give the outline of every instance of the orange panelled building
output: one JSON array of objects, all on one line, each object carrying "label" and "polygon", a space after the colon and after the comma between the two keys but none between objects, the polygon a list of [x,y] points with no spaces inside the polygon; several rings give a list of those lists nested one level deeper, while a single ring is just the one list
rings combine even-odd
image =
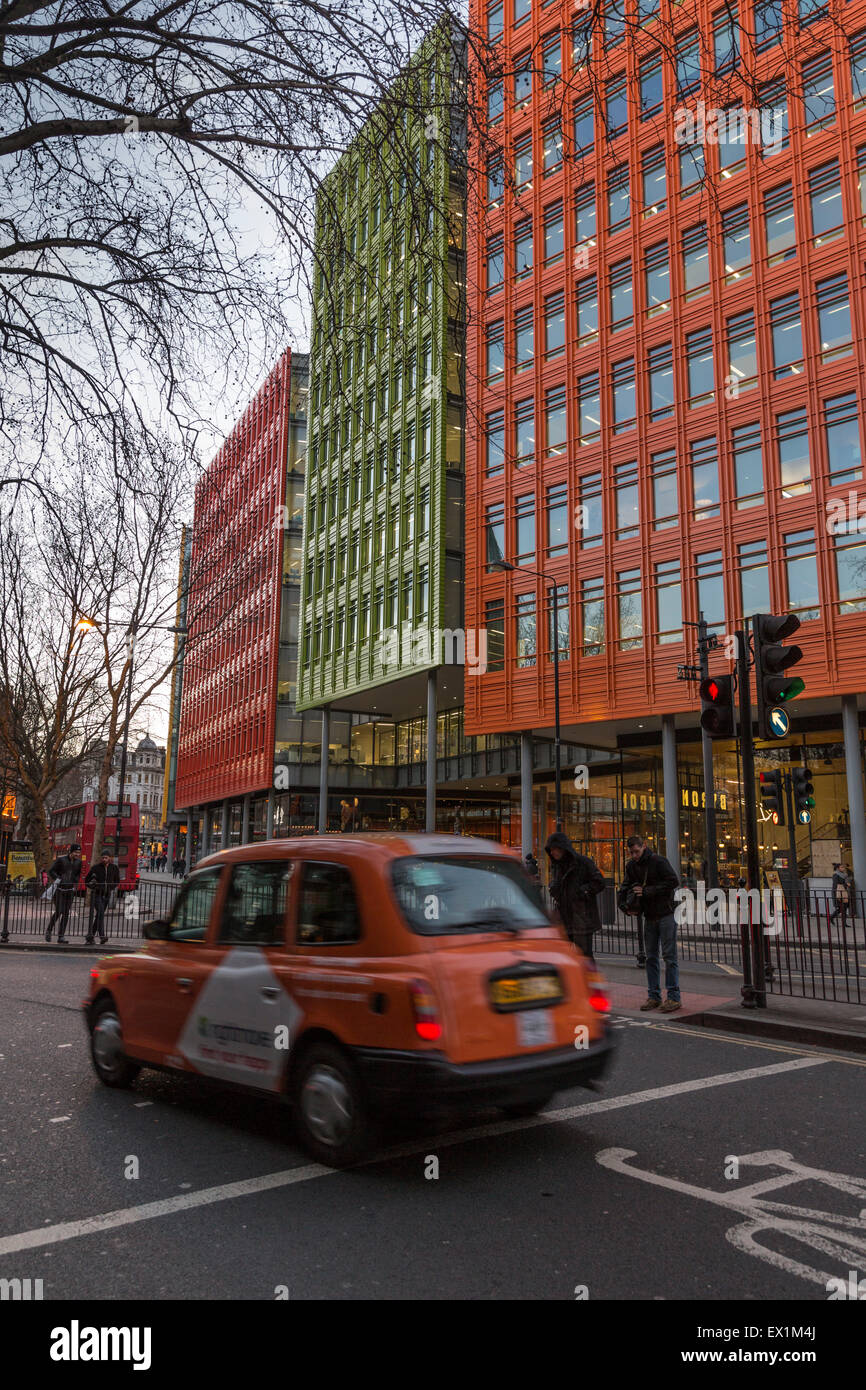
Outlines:
[{"label": "orange panelled building", "polygon": [[[677,735],[679,781],[699,733],[697,688],[677,678],[677,665],[693,662],[699,612],[720,639],[710,670],[731,670],[723,640],[750,613],[798,611],[806,691],[792,711],[791,759],[813,742],[835,778],[825,786],[830,840],[846,829],[852,790],[845,762],[863,763],[857,697],[866,683],[866,488],[863,478],[866,353],[866,3],[840,0],[727,4],[634,0],[591,6],[523,0],[472,1],[472,19],[489,44],[483,63],[476,52],[470,87],[474,108],[468,235],[466,626],[488,629],[488,671],[466,683],[465,732],[550,731],[554,717],[550,586],[559,585],[563,736],[588,745],[656,750],[664,720]],[[499,554],[518,571],[490,570]]]}]

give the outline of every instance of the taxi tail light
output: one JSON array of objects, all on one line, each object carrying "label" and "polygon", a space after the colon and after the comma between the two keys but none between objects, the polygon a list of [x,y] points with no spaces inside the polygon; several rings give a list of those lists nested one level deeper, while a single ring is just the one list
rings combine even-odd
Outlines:
[{"label": "taxi tail light", "polygon": [[91,980],[95,980],[99,978],[99,971],[97,967],[92,967],[89,973]]},{"label": "taxi tail light", "polygon": [[610,1002],[608,993],[602,980],[598,977],[589,976],[587,980],[588,999],[591,1007],[597,1012],[607,1014],[610,1010]]},{"label": "taxi tail light", "polygon": [[442,1027],[435,998],[429,985],[422,980],[416,979],[409,982],[410,995],[415,1021],[415,1031],[423,1041],[436,1041],[442,1036]]}]

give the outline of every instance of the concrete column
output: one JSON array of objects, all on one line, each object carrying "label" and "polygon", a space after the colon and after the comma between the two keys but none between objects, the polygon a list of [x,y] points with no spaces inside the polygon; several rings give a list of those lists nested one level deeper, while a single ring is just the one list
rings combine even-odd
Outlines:
[{"label": "concrete column", "polygon": [[251,798],[249,793],[243,797],[242,809],[241,843],[244,845],[250,843],[250,806]]},{"label": "concrete column", "polygon": [[177,828],[173,823],[169,829],[168,837],[167,862],[167,872],[171,874],[173,871],[173,865],[175,857],[175,851],[177,835]]},{"label": "concrete column", "polygon": [[272,786],[268,794],[266,820],[266,839],[270,840],[274,838],[275,796],[275,792]]},{"label": "concrete column", "polygon": [[858,893],[866,892],[866,813],[864,809],[864,797],[857,703],[857,695],[844,695],[842,699],[842,721],[852,852],[852,869],[855,887]]},{"label": "concrete column", "polygon": [[203,858],[210,853],[210,808],[206,804],[202,809],[201,857]]},{"label": "concrete column", "polygon": [[679,877],[681,877],[680,842],[680,828],[675,719],[672,714],[662,716],[663,782],[665,805],[665,825],[666,857]]},{"label": "concrete column", "polygon": [[328,772],[329,736],[329,708],[325,705],[322,710],[319,796],[318,819],[318,833],[323,834],[327,831]]},{"label": "concrete column", "polygon": [[520,774],[521,836],[521,852],[524,857],[533,851],[533,739],[531,733],[522,732],[521,738]]},{"label": "concrete column", "polygon": [[224,799],[222,804],[221,825],[221,850],[225,850],[228,846],[229,840],[229,803],[228,799]]},{"label": "concrete column", "polygon": [[189,808],[187,814],[187,829],[185,853],[185,871],[189,874],[192,864],[192,851],[194,824],[193,808]]},{"label": "concrete column", "polygon": [[428,834],[436,831],[436,764],[437,742],[437,672],[435,667],[427,672],[427,772],[425,829]]}]

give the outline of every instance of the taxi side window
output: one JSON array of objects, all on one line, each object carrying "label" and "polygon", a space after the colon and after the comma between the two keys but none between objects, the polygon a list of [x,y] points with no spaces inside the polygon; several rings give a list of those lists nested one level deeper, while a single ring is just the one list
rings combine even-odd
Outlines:
[{"label": "taxi side window", "polygon": [[350,872],[342,865],[307,861],[304,865],[298,917],[297,944],[303,945],[346,944],[360,939],[360,919],[354,887]]},{"label": "taxi side window", "polygon": [[290,861],[259,861],[233,866],[219,928],[218,939],[220,943],[283,945],[288,886],[294,866]]},{"label": "taxi side window", "polygon": [[213,904],[220,878],[220,869],[205,870],[191,878],[181,889],[172,909],[168,939],[183,942],[200,942],[205,940]]}]

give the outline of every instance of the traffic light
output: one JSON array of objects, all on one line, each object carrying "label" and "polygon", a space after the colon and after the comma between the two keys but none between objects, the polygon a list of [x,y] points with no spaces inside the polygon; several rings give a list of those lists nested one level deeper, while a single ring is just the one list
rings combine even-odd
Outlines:
[{"label": "traffic light", "polygon": [[814,790],[814,785],[811,779],[811,770],[806,766],[792,767],[791,773],[794,810],[800,823],[808,824],[811,819],[811,810],[815,807]]},{"label": "traffic light", "polygon": [[782,773],[780,769],[760,773],[760,794],[761,806],[771,813],[775,824],[780,825],[784,824],[784,811]]},{"label": "traffic light", "polygon": [[699,692],[702,703],[701,726],[712,738],[731,738],[734,734],[734,702],[733,679],[731,675],[706,677],[700,684]]},{"label": "traffic light", "polygon": [[799,646],[785,647],[782,642],[799,628],[801,622],[794,613],[780,615],[758,614],[753,619],[757,697],[758,736],[766,739],[783,737],[789,730],[790,720],[783,706],[797,697],[806,688],[803,679],[787,674],[804,656]]}]

